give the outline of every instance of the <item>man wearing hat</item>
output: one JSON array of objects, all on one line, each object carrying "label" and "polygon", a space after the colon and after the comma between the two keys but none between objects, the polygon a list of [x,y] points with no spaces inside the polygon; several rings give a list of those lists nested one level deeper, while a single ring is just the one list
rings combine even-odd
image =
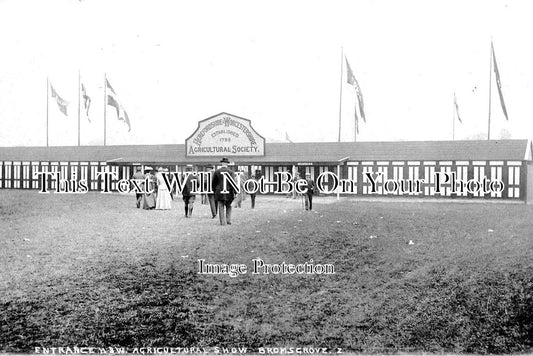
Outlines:
[{"label": "man wearing hat", "polygon": [[305,195],[305,210],[312,210],[312,202],[315,186],[315,181],[311,179],[311,175],[310,173],[306,173],[306,183],[307,191]]},{"label": "man wearing hat", "polygon": [[[216,201],[215,200],[214,189],[210,190],[214,193],[208,193],[207,195],[207,199],[208,199],[213,219],[216,218],[217,213],[218,209],[218,205]],[[215,165],[212,165],[208,166],[208,172],[210,172],[210,178],[209,187],[212,187],[212,183],[215,169]]]},{"label": "man wearing hat", "polygon": [[193,170],[192,167],[186,167],[186,172],[190,172],[186,179],[182,193],[185,206],[184,205],[185,214],[185,218],[189,218],[192,216],[195,199],[198,182],[198,178],[194,175],[192,173]]},{"label": "man wearing hat", "polygon": [[227,192],[223,192],[225,178],[224,177],[223,172],[229,173],[233,178],[235,173],[228,168],[229,161],[227,158],[223,158],[220,162],[222,166],[214,172],[213,176],[212,185],[212,189],[214,193],[214,198],[217,203],[220,222],[220,225],[231,224],[231,210],[232,212],[231,204],[234,198],[235,192],[233,188],[229,182],[226,183]]},{"label": "man wearing hat", "polygon": [[[251,209],[254,209],[255,207],[255,205],[256,193],[250,193],[251,203]],[[256,174],[252,174],[251,177],[251,179],[257,181],[256,176]]]}]

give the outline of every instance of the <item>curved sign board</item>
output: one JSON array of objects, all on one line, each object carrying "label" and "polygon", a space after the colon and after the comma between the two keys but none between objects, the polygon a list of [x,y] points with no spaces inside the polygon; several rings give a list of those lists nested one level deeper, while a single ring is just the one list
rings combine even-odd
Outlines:
[{"label": "curved sign board", "polygon": [[192,157],[207,156],[264,156],[265,152],[265,139],[252,128],[250,120],[225,113],[221,113],[212,117],[206,119],[199,122],[196,130],[190,137],[186,139],[186,156]]}]

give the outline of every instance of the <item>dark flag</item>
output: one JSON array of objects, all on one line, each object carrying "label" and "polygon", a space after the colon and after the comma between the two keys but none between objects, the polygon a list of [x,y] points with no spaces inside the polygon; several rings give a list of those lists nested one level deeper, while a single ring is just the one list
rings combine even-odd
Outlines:
[{"label": "dark flag", "polygon": [[68,116],[67,112],[68,102],[61,98],[57,93],[51,83],[50,82],[51,96],[51,97],[55,99],[60,110],[65,116]]},{"label": "dark flag", "polygon": [[106,84],[107,88],[109,91],[107,95],[107,105],[109,105],[115,107],[117,114],[118,121],[119,120],[124,121],[124,122],[128,127],[128,132],[132,131],[131,130],[130,121],[127,113],[124,109],[122,105],[120,103],[117,98],[117,96],[114,90],[107,79],[106,80]]},{"label": "dark flag", "polygon": [[456,111],[457,118],[460,123],[462,123],[462,121],[459,114],[459,110],[456,97],[455,92],[454,93],[454,101],[455,113]]},{"label": "dark flag", "polygon": [[86,89],[83,83],[81,85],[82,98],[84,103],[84,107],[88,121],[91,122],[89,115],[89,110],[91,102],[91,98],[87,95]]},{"label": "dark flag", "polygon": [[501,104],[503,112],[506,118],[506,120],[508,120],[508,116],[504,100],[502,91],[501,84],[500,76],[496,60],[494,48],[492,42],[491,43],[492,56],[494,67],[494,71],[496,79],[497,86]]},{"label": "dark flag", "polygon": [[[364,110],[364,106],[363,95],[360,87],[355,77],[347,59],[345,57],[347,69],[347,82],[352,85],[354,86],[358,100],[359,107],[359,111],[360,115],[364,122],[366,122],[366,120]],[[357,108],[355,108],[356,124],[357,126],[358,117],[357,112]]]}]

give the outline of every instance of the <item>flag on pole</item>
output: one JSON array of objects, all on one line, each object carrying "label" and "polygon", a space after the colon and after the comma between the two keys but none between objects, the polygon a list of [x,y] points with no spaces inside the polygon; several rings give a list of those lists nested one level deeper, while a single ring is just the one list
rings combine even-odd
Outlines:
[{"label": "flag on pole", "polygon": [[505,116],[506,120],[508,120],[508,116],[504,100],[502,91],[501,84],[500,76],[496,60],[495,53],[492,41],[491,44],[492,56],[494,67],[494,71],[496,79],[496,82],[500,99],[501,104],[503,112]]},{"label": "flag on pole", "polygon": [[124,122],[128,127],[128,132],[132,131],[131,130],[131,127],[129,118],[127,113],[124,109],[122,105],[120,103],[117,98],[117,96],[114,90],[107,79],[106,80],[106,84],[108,91],[109,89],[107,96],[107,105],[109,105],[115,107],[117,114],[118,121],[119,120],[124,121]]},{"label": "flag on pole", "polygon": [[285,140],[289,142],[289,143],[293,143],[291,139],[289,137],[287,131],[285,135]]},{"label": "flag on pole", "polygon": [[87,95],[86,89],[83,83],[81,83],[81,93],[84,105],[84,107],[86,115],[88,121],[91,122],[89,115],[89,110],[91,102],[91,98]]},{"label": "flag on pole", "polygon": [[50,82],[51,96],[54,100],[55,99],[60,110],[65,116],[68,116],[67,112],[67,108],[69,103],[63,99],[59,96],[54,88]]},{"label": "flag on pole", "polygon": [[[360,115],[364,122],[366,122],[366,119],[364,111],[364,106],[363,95],[360,87],[354,75],[352,70],[346,57],[345,56],[347,71],[347,80],[348,84],[353,85],[355,89],[358,101],[359,107],[359,111]],[[358,121],[357,108],[356,109],[355,107],[356,124],[356,126]]]},{"label": "flag on pole", "polygon": [[460,123],[462,123],[462,122],[461,118],[459,114],[459,110],[458,106],[455,91],[454,93],[454,103],[455,111],[457,118]]}]

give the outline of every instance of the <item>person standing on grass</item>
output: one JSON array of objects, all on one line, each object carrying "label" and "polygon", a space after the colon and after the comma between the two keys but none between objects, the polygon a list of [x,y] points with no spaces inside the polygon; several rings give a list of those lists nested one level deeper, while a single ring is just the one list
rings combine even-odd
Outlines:
[{"label": "person standing on grass", "polygon": [[194,203],[196,194],[195,193],[198,188],[198,180],[197,176],[192,174],[192,167],[187,167],[185,172],[190,172],[186,179],[182,193],[184,202],[185,204],[184,208],[185,212],[185,217],[187,218],[192,216],[193,208]]},{"label": "person standing on grass", "polygon": [[216,218],[218,210],[218,205],[215,199],[214,191],[212,187],[212,182],[214,174],[215,168],[214,164],[208,167],[208,172],[210,173],[209,177],[210,181],[208,183],[212,193],[207,193],[207,198],[209,203],[212,216],[213,219]]},{"label": "person standing on grass", "polygon": [[[200,203],[201,205],[205,205],[209,204],[208,199],[207,193],[201,193],[200,196]],[[208,182],[206,181],[204,182],[202,182],[202,188]],[[205,170],[206,174],[208,171],[208,166]]]},{"label": "person standing on grass", "polygon": [[[283,179],[287,179],[289,174],[288,170],[286,169],[288,168],[284,168],[282,172],[283,174]],[[287,198],[291,198],[292,196],[292,192],[288,192],[285,197]]]},{"label": "person standing on grass", "polygon": [[[255,205],[256,193],[252,193],[250,194],[251,202],[251,209],[254,209],[255,207]],[[252,173],[251,178],[252,180],[256,180],[256,176],[253,174]]]},{"label": "person standing on grass", "polygon": [[305,210],[312,210],[312,203],[314,192],[316,186],[314,180],[311,179],[311,175],[310,173],[306,173],[306,183],[307,191],[305,194]]},{"label": "person standing on grass", "polygon": [[[169,196],[170,194],[171,201],[174,201],[174,191],[175,187],[174,189],[170,189],[169,192]],[[164,171],[167,175],[168,173],[168,177],[170,180],[170,172],[168,168],[165,168]]]},{"label": "person standing on grass", "polygon": [[[295,171],[293,177],[292,181],[294,186],[299,179],[300,181],[300,176],[298,171]],[[292,198],[295,199],[299,196],[298,195],[295,188],[294,190],[293,188],[292,194]]]},{"label": "person standing on grass", "polygon": [[147,210],[151,210],[155,208],[156,204],[155,193],[156,190],[155,185],[156,185],[155,176],[151,173],[152,169],[151,167],[145,167],[145,175],[144,177],[146,185],[144,187],[145,192],[143,198],[143,209]]},{"label": "person standing on grass", "polygon": [[[231,224],[231,215],[232,209],[231,205],[235,195],[235,191],[229,181],[224,184],[227,178],[225,178],[223,174],[224,172],[234,177],[234,172],[228,168],[229,161],[227,158],[223,158],[220,162],[222,166],[214,172],[213,176],[212,185],[212,190],[214,191],[215,199],[217,203],[220,222],[221,225]],[[227,190],[224,193],[224,185],[226,185]]]},{"label": "person standing on grass", "polygon": [[[136,166],[135,168],[135,172],[132,177],[133,180],[137,181],[139,186],[142,186],[142,183],[144,179],[144,176],[142,172],[142,167],[140,166]],[[143,193],[137,191],[136,194],[136,204],[137,208],[140,208],[143,200]]]},{"label": "person standing on grass", "polygon": [[245,173],[244,172],[240,170],[238,171],[240,174],[240,192],[236,193],[235,202],[235,207],[237,208],[241,208],[242,206],[242,202],[244,201],[244,197],[245,195],[243,187],[244,181],[246,181],[246,178],[243,173]]},{"label": "person standing on grass", "polygon": [[163,175],[165,170],[161,166],[156,174],[157,186],[157,194],[156,205],[155,210],[171,210],[171,198],[169,190],[165,183]]}]

